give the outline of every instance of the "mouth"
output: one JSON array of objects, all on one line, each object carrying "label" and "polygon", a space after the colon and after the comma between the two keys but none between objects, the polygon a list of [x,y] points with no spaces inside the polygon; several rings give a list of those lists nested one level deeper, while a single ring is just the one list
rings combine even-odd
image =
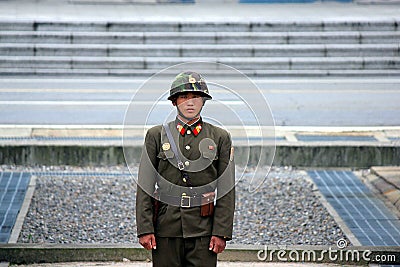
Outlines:
[{"label": "mouth", "polygon": [[186,109],[187,112],[192,113],[194,112],[194,109],[188,108],[190,109]]}]

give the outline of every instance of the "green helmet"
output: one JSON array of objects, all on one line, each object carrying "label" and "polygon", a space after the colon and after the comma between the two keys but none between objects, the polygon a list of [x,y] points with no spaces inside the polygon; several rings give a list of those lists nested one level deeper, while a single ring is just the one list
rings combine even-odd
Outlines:
[{"label": "green helmet", "polygon": [[213,99],[209,93],[208,88],[205,81],[201,76],[201,75],[195,72],[190,71],[186,71],[181,73],[176,76],[171,86],[170,93],[168,100],[172,100],[176,97],[181,93],[188,92],[197,92],[207,99]]}]

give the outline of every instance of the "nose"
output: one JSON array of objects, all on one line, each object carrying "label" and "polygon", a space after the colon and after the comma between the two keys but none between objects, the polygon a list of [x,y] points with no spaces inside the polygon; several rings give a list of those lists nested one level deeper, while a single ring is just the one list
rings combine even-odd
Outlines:
[{"label": "nose", "polygon": [[193,105],[194,103],[193,98],[188,98],[187,101],[185,101],[187,105]]}]

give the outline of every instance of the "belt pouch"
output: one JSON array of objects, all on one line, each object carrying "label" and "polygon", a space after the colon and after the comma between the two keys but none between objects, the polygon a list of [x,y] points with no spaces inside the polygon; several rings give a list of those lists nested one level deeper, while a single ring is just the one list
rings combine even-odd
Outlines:
[{"label": "belt pouch", "polygon": [[201,203],[201,216],[204,217],[212,216],[214,211],[214,204],[215,196],[215,192],[208,192],[210,193],[206,193],[202,194]]}]

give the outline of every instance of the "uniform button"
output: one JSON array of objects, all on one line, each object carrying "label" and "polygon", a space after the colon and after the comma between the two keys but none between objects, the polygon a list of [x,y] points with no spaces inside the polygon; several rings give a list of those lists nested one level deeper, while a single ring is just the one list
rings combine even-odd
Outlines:
[{"label": "uniform button", "polygon": [[189,150],[191,148],[188,144],[185,148],[187,150]]},{"label": "uniform button", "polygon": [[189,130],[188,129],[186,133],[189,135],[191,134],[191,131]]},{"label": "uniform button", "polygon": [[185,178],[183,178],[183,182],[187,183],[185,182],[187,182],[187,179]]},{"label": "uniform button", "polygon": [[187,166],[191,165],[190,164],[189,161],[185,161],[184,165],[185,164]]}]

